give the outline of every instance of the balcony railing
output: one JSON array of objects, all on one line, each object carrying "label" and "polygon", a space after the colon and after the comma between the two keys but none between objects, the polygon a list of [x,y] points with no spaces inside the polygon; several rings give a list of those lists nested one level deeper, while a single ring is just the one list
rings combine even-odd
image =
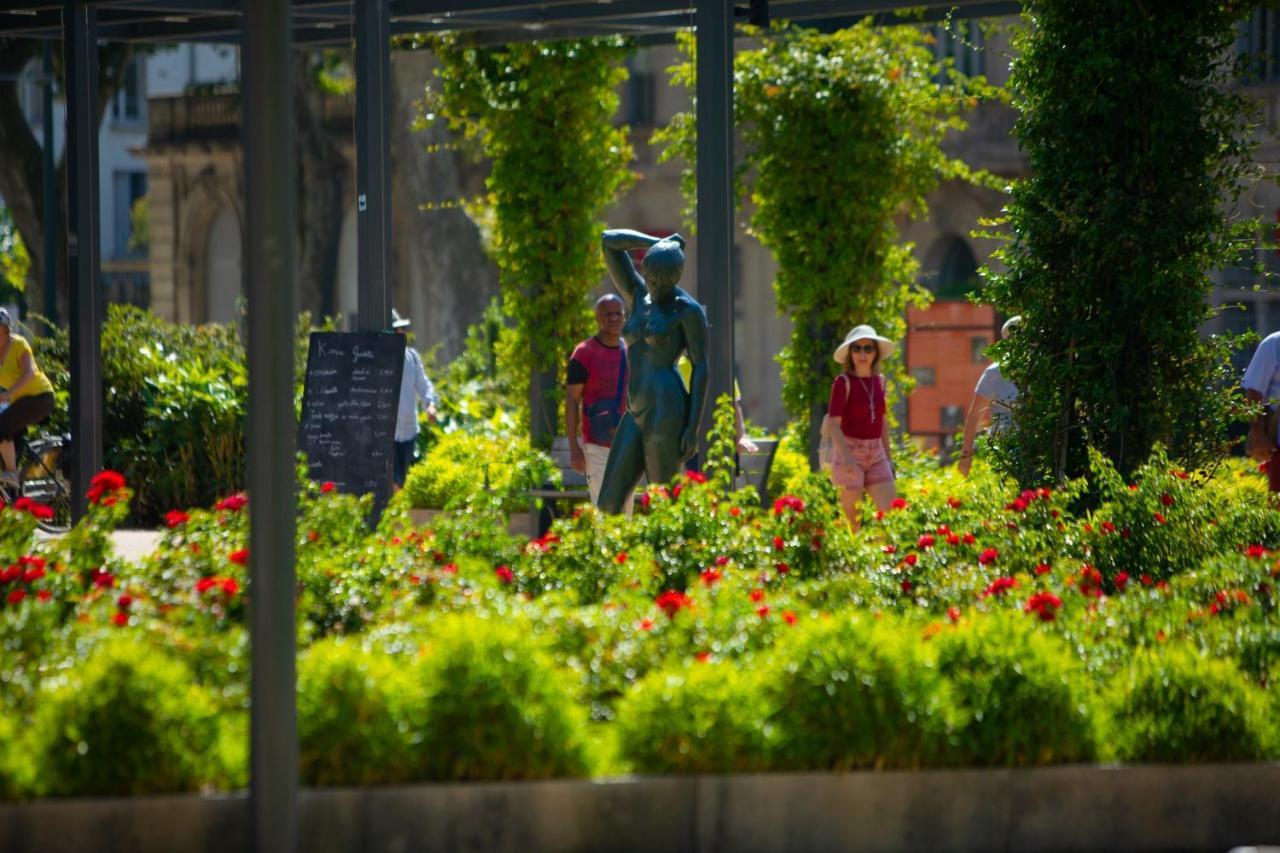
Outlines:
[{"label": "balcony railing", "polygon": [[106,261],[103,266],[99,276],[104,296],[108,303],[133,305],[144,308],[150,308],[150,276],[147,261]]},{"label": "balcony railing", "polygon": [[[149,127],[149,144],[153,145],[238,139],[241,122],[241,99],[239,91],[234,89],[220,89],[207,93],[151,98],[148,105]],[[323,95],[320,102],[321,122],[336,133],[352,133],[354,116],[354,98],[346,95]]]}]

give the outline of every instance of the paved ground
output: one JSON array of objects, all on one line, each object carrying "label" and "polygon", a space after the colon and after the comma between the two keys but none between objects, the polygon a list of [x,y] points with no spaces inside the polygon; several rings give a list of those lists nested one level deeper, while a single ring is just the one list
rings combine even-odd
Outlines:
[{"label": "paved ground", "polygon": [[116,551],[119,556],[132,560],[136,560],[153,552],[161,537],[159,531],[141,530],[117,530],[113,535]]}]

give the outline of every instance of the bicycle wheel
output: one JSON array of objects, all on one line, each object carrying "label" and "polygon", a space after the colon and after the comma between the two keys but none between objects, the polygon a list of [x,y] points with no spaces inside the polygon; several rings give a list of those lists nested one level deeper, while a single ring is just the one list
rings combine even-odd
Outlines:
[{"label": "bicycle wheel", "polygon": [[27,445],[22,456],[20,489],[21,495],[53,509],[53,519],[38,521],[39,527],[47,532],[54,533],[66,532],[71,527],[71,493],[69,477],[69,447],[62,438],[50,436],[36,439]]}]

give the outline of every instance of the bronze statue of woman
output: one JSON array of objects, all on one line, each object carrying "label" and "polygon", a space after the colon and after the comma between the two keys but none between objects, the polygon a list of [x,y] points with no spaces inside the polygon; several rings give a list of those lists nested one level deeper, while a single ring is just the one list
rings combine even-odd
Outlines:
[{"label": "bronze statue of woman", "polygon": [[[708,323],[702,306],[677,285],[684,270],[684,239],[677,234],[663,239],[633,231],[620,229],[604,231],[602,242],[604,258],[615,287],[627,305],[629,315],[622,333],[629,349],[628,407],[614,436],[605,470],[598,505],[604,512],[621,513],[626,497],[635,489],[644,474],[650,483],[666,483],[680,472],[682,464],[696,453],[708,379],[706,343]],[[688,392],[676,368],[677,359],[686,351],[692,367]],[[647,248],[641,264],[642,275],[636,272],[628,251]]]}]

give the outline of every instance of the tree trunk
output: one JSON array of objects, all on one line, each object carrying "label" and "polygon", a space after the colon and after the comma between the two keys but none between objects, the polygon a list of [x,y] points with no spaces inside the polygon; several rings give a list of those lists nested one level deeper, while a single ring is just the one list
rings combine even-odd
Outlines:
[{"label": "tree trunk", "polygon": [[299,243],[298,285],[299,308],[320,316],[332,314],[335,309],[335,293],[338,253],[344,209],[343,202],[347,169],[346,161],[333,136],[324,126],[323,93],[316,84],[311,69],[312,55],[306,51],[297,53],[295,61],[295,109],[300,193],[298,211]]}]

